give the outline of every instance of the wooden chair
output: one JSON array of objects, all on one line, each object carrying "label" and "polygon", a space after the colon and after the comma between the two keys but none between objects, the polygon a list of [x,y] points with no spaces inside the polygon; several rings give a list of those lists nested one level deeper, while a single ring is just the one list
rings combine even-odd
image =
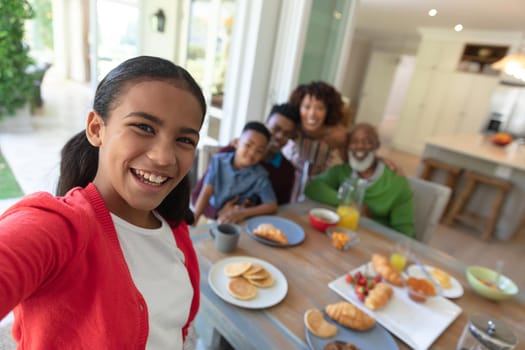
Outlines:
[{"label": "wooden chair", "polygon": [[424,168],[423,169],[419,176],[422,179],[431,181],[433,175],[435,171],[444,171],[446,175],[445,185],[451,189],[451,195],[446,206],[444,210],[444,214],[448,212],[451,206],[452,199],[455,195],[455,188],[459,178],[463,170],[461,167],[456,166],[431,158],[426,158],[422,160]]},{"label": "wooden chair", "polygon": [[[467,180],[465,187],[454,202],[450,211],[445,218],[445,224],[450,225],[457,221],[461,222],[481,231],[483,240],[489,240],[493,235],[505,198],[507,192],[511,190],[513,186],[511,182],[487,176],[468,170],[465,174]],[[482,184],[495,189],[495,195],[489,215],[485,216],[467,211],[466,208],[471,198],[478,186]]]},{"label": "wooden chair", "polygon": [[450,188],[441,184],[428,181],[415,177],[408,176],[407,178],[413,191],[414,211],[414,216],[416,235],[416,240],[426,243],[430,241],[433,231],[438,224],[443,214],[452,192]]}]

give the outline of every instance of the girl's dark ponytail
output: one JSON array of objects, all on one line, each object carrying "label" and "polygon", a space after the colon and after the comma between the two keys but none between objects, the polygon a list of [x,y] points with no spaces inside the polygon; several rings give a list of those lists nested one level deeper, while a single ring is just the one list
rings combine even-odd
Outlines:
[{"label": "girl's dark ponytail", "polygon": [[83,187],[87,186],[94,178],[96,174],[98,163],[98,148],[94,147],[89,143],[84,130],[72,137],[63,147],[61,151],[60,173],[56,193],[57,195],[62,196],[66,194],[71,189],[78,186]]}]

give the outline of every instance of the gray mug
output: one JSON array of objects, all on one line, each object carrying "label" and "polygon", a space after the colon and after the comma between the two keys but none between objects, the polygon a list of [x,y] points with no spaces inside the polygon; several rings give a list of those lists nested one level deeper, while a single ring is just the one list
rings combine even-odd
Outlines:
[{"label": "gray mug", "polygon": [[210,229],[210,233],[214,240],[215,246],[218,251],[225,253],[229,253],[235,250],[236,246],[237,246],[241,231],[241,227],[237,225],[233,224],[220,224]]}]

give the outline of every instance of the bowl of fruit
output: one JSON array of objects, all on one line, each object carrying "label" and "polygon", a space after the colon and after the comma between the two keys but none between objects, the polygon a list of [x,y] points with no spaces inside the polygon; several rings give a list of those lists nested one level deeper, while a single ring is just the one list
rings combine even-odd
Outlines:
[{"label": "bowl of fruit", "polygon": [[338,214],[334,211],[329,209],[323,208],[314,208],[309,211],[308,216],[311,225],[318,230],[324,233],[326,229],[332,226],[336,226],[340,218]]},{"label": "bowl of fruit", "polygon": [[469,266],[466,271],[467,281],[477,294],[489,299],[497,301],[508,299],[519,293],[519,289],[515,283],[515,282],[506,276],[499,274],[494,270],[480,266]]},{"label": "bowl of fruit", "polygon": [[511,134],[506,133],[502,132],[499,132],[492,135],[491,138],[492,143],[498,146],[505,146],[512,142],[513,138]]}]

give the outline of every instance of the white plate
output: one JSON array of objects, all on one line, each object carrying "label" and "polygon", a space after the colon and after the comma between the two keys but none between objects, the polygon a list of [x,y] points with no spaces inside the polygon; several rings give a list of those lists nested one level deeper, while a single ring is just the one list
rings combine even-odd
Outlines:
[{"label": "white plate", "polygon": [[[447,298],[459,298],[464,294],[464,290],[462,286],[457,279],[450,275],[451,281],[451,288],[446,289],[442,288],[442,295]],[[413,277],[420,278],[426,278],[424,273],[419,266],[413,265],[408,266],[407,271],[408,275]],[[425,265],[426,268],[430,273],[434,267]]]},{"label": "white plate", "polygon": [[[253,217],[247,220],[245,224],[248,235],[260,242],[269,245],[281,247],[284,247],[297,245],[303,242],[305,238],[305,233],[302,227],[290,220],[276,216],[256,216],[258,217]],[[253,234],[253,230],[263,223],[266,224],[270,224],[281,230],[287,237],[289,244],[285,245],[257,236]]]},{"label": "white plate", "polygon": [[[397,287],[393,286],[394,296],[382,309],[375,311],[370,310],[364,306],[362,302],[358,300],[353,289],[353,286],[345,281],[345,274],[327,285],[345,299],[351,302],[365,312],[375,317],[378,322],[404,342],[411,348],[417,350],[427,350],[432,344],[461,313],[462,309],[452,302],[445,298],[439,296],[429,297],[425,303],[416,303],[409,298],[407,292],[404,287]],[[358,271],[365,272],[368,263],[357,268],[349,273],[353,274]]]},{"label": "white plate", "polygon": [[[253,309],[267,308],[276,304],[283,300],[287,293],[288,287],[287,281],[283,273],[273,265],[263,260],[252,257],[244,256],[236,256],[223,259],[215,263],[211,268],[208,275],[208,281],[213,291],[221,298],[227,302],[241,307]],[[259,264],[265,268],[269,272],[273,275],[275,282],[273,286],[268,288],[263,288],[257,287],[257,298],[245,301],[234,298],[227,290],[227,286],[230,280],[224,272],[224,268],[227,264],[241,261],[248,261]]]},{"label": "white plate", "polygon": [[399,348],[391,334],[380,325],[376,323],[374,327],[367,331],[358,331],[347,328],[332,320],[325,314],[325,320],[338,328],[338,332],[334,337],[328,338],[321,338],[314,335],[305,326],[307,342],[311,350],[323,350],[329,342],[337,340],[352,343],[361,349],[399,350]]}]

